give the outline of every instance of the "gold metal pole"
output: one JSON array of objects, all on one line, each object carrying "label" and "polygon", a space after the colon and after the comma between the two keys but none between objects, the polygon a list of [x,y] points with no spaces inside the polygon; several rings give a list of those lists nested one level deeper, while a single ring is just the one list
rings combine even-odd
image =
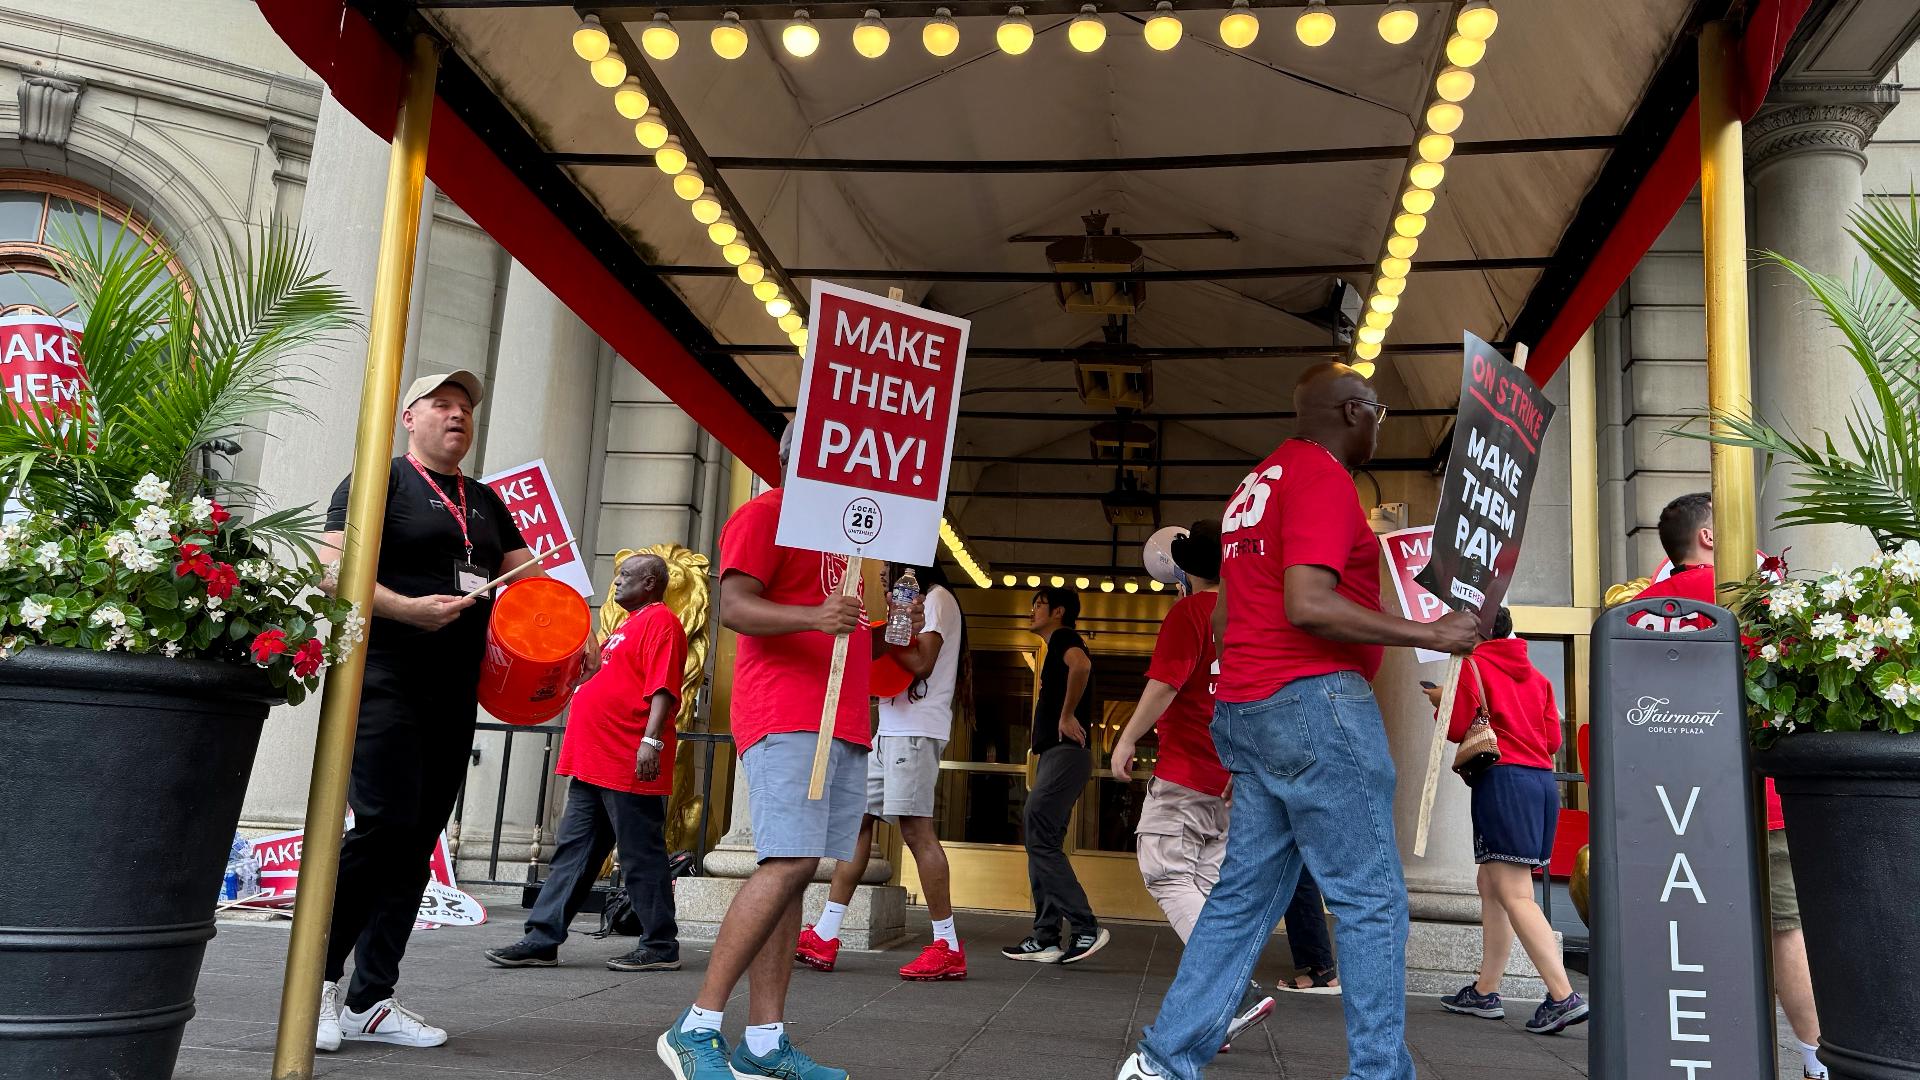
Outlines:
[{"label": "gold metal pole", "polygon": [[[424,34],[415,38],[390,157],[366,363],[356,437],[355,457],[338,592],[370,614],[385,510],[387,472],[393,444],[393,419],[404,357],[408,311],[438,62],[438,46]],[[301,873],[284,982],[272,1076],[277,1080],[312,1080],[319,998],[334,902],[346,801],[365,666],[365,649],[356,649],[348,659],[329,671],[325,683],[307,811]]]},{"label": "gold metal pole", "polygon": [[[1699,43],[1702,215],[1704,244],[1708,395],[1709,408],[1714,414],[1748,416],[1751,410],[1751,368],[1749,350],[1745,189],[1742,128],[1735,106],[1735,33],[1725,23],[1711,21],[1702,28]],[[1757,547],[1755,459],[1751,449],[1712,444],[1711,462],[1717,577],[1721,583],[1744,581],[1752,571],[1751,554]]]}]

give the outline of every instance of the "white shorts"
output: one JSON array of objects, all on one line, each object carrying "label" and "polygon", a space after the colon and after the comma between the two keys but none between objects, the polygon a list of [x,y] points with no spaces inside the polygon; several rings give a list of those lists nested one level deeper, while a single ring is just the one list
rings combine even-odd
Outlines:
[{"label": "white shorts", "polygon": [[882,736],[876,738],[874,748],[868,758],[867,815],[891,820],[906,817],[933,818],[940,763],[947,741],[923,736]]}]

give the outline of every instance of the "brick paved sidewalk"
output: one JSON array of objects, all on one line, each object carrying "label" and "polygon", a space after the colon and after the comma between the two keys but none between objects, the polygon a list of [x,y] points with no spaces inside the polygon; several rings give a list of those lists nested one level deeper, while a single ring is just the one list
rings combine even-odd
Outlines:
[{"label": "brick paved sidewalk", "polygon": [[[871,1080],[1110,1080],[1173,979],[1179,942],[1166,926],[1111,924],[1115,940],[1103,953],[1071,968],[1010,962],[997,953],[1024,932],[1022,919],[962,914],[972,972],[966,982],[906,985],[894,972],[913,952],[844,953],[836,974],[795,971],[789,1013],[790,1033],[811,1055]],[[426,1050],[348,1043],[339,1053],[318,1057],[319,1075],[376,1080],[474,1080],[547,1076],[583,1080],[667,1077],[654,1055],[654,1039],[693,997],[706,965],[706,948],[686,946],[684,971],[628,975],[605,970],[604,958],[627,950],[630,939],[599,941],[577,933],[564,948],[559,969],[502,970],[485,963],[481,950],[517,939],[521,910],[499,902],[488,926],[416,933],[404,971],[401,1000],[453,1034],[447,1046]],[[176,1080],[260,1080],[268,1075],[287,934],[285,925],[228,924],[211,945],[199,989],[199,1014],[189,1027]],[[1547,1039],[1520,1029],[1532,1006],[1515,1004],[1503,1023],[1451,1016],[1427,999],[1410,999],[1408,1037],[1422,1080],[1558,1080],[1586,1075],[1587,1028]],[[1281,995],[1275,1016],[1216,1061],[1207,1076],[1337,1080],[1346,1070],[1340,999]],[[733,1001],[726,1034],[737,1039],[745,1015],[745,985]],[[1270,950],[1259,976],[1269,982],[1279,975],[1285,948]]]}]

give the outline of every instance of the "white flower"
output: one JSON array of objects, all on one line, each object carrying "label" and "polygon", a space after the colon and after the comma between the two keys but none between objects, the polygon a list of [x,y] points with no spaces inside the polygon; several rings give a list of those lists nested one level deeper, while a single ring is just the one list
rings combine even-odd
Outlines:
[{"label": "white flower", "polygon": [[161,646],[160,651],[163,655],[170,658],[178,656],[181,650],[180,645],[176,642],[170,641],[165,643]]},{"label": "white flower", "polygon": [[144,548],[140,548],[131,553],[123,559],[123,565],[130,571],[138,573],[145,573],[153,571],[160,567],[161,561],[158,555]]},{"label": "white flower", "polygon": [[1759,655],[1762,660],[1768,663],[1773,663],[1778,661],[1781,655],[1779,647],[1775,644],[1769,643],[1761,647]]},{"label": "white flower", "polygon": [[225,612],[213,609],[211,603],[209,603],[209,616],[213,622],[218,623],[223,622],[226,616]]},{"label": "white flower", "polygon": [[125,613],[118,607],[110,603],[103,604],[93,612],[89,619],[90,624],[95,626],[110,625],[118,628],[126,626]]},{"label": "white flower", "polygon": [[1888,573],[1906,584],[1914,584],[1920,581],[1920,541],[1908,540],[1900,551],[1892,556],[1887,564]]},{"label": "white flower", "polygon": [[198,609],[200,602],[198,597],[188,596],[181,601],[182,610],[190,613]]},{"label": "white flower", "polygon": [[143,540],[148,541],[158,540],[170,537],[173,523],[166,510],[158,506],[147,506],[137,515],[133,524],[135,533]]},{"label": "white flower", "polygon": [[122,531],[107,538],[105,548],[109,557],[119,559],[124,568],[137,573],[148,572],[158,568],[160,561],[157,555],[142,546],[139,539],[133,533]]},{"label": "white flower", "polygon": [[164,501],[170,496],[170,484],[159,479],[155,474],[147,473],[133,488],[134,497],[142,502],[151,503],[159,503]]},{"label": "white flower", "polygon": [[10,547],[0,546],[0,569],[5,569],[10,568],[12,561],[12,551]]},{"label": "white flower", "polygon": [[1855,671],[1863,670],[1872,659],[1875,651],[1872,642],[1859,638],[1842,641],[1836,650],[1836,657],[1847,661],[1851,669]]},{"label": "white flower", "polygon": [[1916,698],[1915,688],[1909,683],[1902,681],[1897,681],[1890,684],[1881,692],[1881,696],[1890,704],[1898,708],[1903,708]]},{"label": "white flower", "polygon": [[21,602],[20,617],[28,628],[37,631],[43,630],[52,612],[52,607],[29,598]]},{"label": "white flower", "polygon": [[213,505],[212,501],[202,496],[195,496],[189,503],[190,520],[197,523],[205,523],[211,520]]},{"label": "white flower", "polygon": [[1836,565],[1830,577],[1822,581],[1819,587],[1822,603],[1828,606],[1833,606],[1843,599],[1855,603],[1862,597],[1859,573],[1846,571]]},{"label": "white flower", "polygon": [[1811,625],[1811,634],[1815,639],[1838,638],[1845,636],[1847,621],[1839,612],[1827,612],[1816,618]]},{"label": "white flower", "polygon": [[208,596],[205,602],[206,609],[210,612],[214,612],[219,610],[223,602],[222,598],[218,596]]},{"label": "white flower", "polygon": [[1889,614],[1880,624],[1880,631],[1892,641],[1904,643],[1913,636],[1914,626],[1911,617],[1900,607],[1896,605],[1889,610]]},{"label": "white flower", "polygon": [[1864,645],[1877,645],[1882,634],[1884,625],[1882,621],[1869,616],[1861,616],[1852,623],[1852,635]]},{"label": "white flower", "polygon": [[272,573],[272,565],[269,561],[262,559],[243,560],[236,565],[236,571],[243,580],[258,583],[264,583],[271,579]]},{"label": "white flower", "polygon": [[1776,587],[1769,593],[1768,603],[1774,613],[1780,615],[1792,615],[1804,610],[1807,605],[1805,586],[1798,582],[1790,582]]},{"label": "white flower", "polygon": [[10,544],[18,540],[25,530],[19,523],[11,523],[0,527],[0,544]]},{"label": "white flower", "polygon": [[341,639],[346,642],[357,643],[364,642],[366,636],[367,624],[360,614],[360,608],[358,604],[354,604],[342,622]]},{"label": "white flower", "polygon": [[50,541],[40,544],[35,550],[35,560],[45,571],[52,572],[58,570],[63,562],[60,550],[60,546],[57,542]]}]

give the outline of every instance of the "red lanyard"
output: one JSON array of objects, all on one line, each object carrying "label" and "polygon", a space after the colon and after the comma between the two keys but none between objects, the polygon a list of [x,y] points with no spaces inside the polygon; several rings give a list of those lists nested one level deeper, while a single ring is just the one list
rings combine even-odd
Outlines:
[{"label": "red lanyard", "polygon": [[457,512],[453,503],[425,468],[410,452],[406,458],[439,498],[450,514],[454,515],[462,536],[467,558],[471,560],[473,548],[468,532],[467,507],[463,476],[456,470],[455,474],[456,484],[460,494],[460,499]]}]

